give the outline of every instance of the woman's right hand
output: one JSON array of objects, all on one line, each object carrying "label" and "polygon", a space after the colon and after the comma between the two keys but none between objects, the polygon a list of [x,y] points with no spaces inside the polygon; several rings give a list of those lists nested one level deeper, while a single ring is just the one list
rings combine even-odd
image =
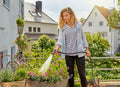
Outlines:
[{"label": "woman's right hand", "polygon": [[52,53],[57,55],[58,51],[60,47],[60,45],[57,45],[53,52]]},{"label": "woman's right hand", "polygon": [[56,54],[57,56],[57,51],[59,50],[55,49],[54,49],[52,53],[53,55]]}]

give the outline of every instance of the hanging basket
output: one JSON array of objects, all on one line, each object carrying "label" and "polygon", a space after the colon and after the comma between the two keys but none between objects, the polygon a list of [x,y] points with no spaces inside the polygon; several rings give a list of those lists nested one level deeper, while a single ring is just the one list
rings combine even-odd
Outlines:
[{"label": "hanging basket", "polygon": [[18,33],[19,35],[23,33],[23,30],[24,26],[22,25],[17,25],[18,31]]},{"label": "hanging basket", "polygon": [[24,49],[22,47],[18,45],[18,48],[19,52],[23,52]]}]

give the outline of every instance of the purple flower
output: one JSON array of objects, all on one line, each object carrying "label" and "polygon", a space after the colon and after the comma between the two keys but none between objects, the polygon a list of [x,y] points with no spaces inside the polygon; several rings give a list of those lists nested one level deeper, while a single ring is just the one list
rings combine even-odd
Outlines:
[{"label": "purple flower", "polygon": [[59,71],[55,71],[55,76],[58,72]]},{"label": "purple flower", "polygon": [[48,75],[50,73],[46,72],[45,71],[45,75]]},{"label": "purple flower", "polygon": [[53,69],[49,68],[47,69],[50,71]]}]

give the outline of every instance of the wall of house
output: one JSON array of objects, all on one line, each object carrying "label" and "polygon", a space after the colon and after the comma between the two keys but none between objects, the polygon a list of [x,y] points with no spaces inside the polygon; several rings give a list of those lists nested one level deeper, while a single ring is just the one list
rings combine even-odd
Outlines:
[{"label": "wall of house", "polygon": [[[13,50],[13,54],[15,54],[15,51],[14,50],[16,49],[14,41],[16,39],[17,35],[17,30],[16,19],[18,18],[19,12],[19,0],[6,0],[9,1],[9,7],[6,6],[3,2],[3,0],[0,0],[0,53],[2,54],[3,51],[3,61],[1,61],[5,64],[3,64],[3,68],[5,68],[7,62],[6,57],[7,59],[7,55],[11,55],[11,53]],[[1,59],[1,54],[0,57]],[[12,48],[13,48],[12,50],[11,49]]]},{"label": "wall of house", "polygon": [[[57,29],[58,25],[57,24],[43,23],[27,22],[25,22],[24,31],[24,33],[37,33],[35,34],[45,33],[58,35],[58,27]],[[33,28],[35,27],[37,28],[35,29],[40,28],[40,32],[35,31],[37,32],[33,32]],[[32,32],[29,32],[29,27],[32,27]]]}]

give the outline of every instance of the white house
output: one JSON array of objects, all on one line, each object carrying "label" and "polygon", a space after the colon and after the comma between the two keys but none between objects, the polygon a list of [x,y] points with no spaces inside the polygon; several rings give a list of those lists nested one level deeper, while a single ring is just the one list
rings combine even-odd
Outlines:
[{"label": "white house", "polygon": [[[7,65],[8,60],[13,60],[13,55],[15,55],[16,51],[16,46],[14,42],[12,42],[16,39],[17,35],[17,30],[16,19],[19,17],[20,13],[23,17],[23,13],[22,11],[23,7],[20,5],[24,5],[24,4],[23,0],[0,0],[0,69],[2,68],[6,68],[6,63]],[[9,55],[11,56],[8,56]]]},{"label": "white house", "polygon": [[110,47],[110,51],[108,52],[107,53],[111,55],[113,55],[117,52],[120,52],[120,41],[118,39],[120,38],[119,31],[118,29],[112,29],[112,31],[109,30],[109,26],[107,26],[107,19],[109,15],[110,15],[112,11],[103,7],[95,6],[94,7],[87,18],[83,24],[83,30],[86,34],[88,32],[92,33],[96,33],[98,32],[102,33],[102,37],[106,38],[108,40],[112,47]]},{"label": "white house", "polygon": [[42,11],[42,1],[36,1],[36,4],[35,5],[31,3],[26,3],[25,1],[24,8],[24,15],[25,13],[24,18],[25,22],[24,29],[24,34],[28,36],[26,37],[33,39],[33,40],[37,40],[40,36],[44,34],[49,36],[49,37],[53,39],[57,39],[58,31],[57,25],[58,26],[56,21],[55,21],[45,13]]}]

